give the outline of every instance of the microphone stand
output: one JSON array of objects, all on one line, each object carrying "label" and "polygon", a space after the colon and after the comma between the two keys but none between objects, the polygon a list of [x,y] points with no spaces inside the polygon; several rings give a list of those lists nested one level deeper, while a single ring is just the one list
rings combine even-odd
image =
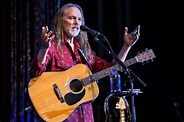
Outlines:
[{"label": "microphone stand", "polygon": [[[124,70],[125,71],[135,79],[137,80],[135,81],[138,81],[141,85],[145,87],[147,85],[137,76],[127,67],[126,66],[119,58],[104,45],[102,44],[98,37],[98,36],[102,36],[104,39],[105,41],[106,39],[106,37],[105,36],[101,34],[99,35],[97,34],[94,38],[95,41],[99,43],[100,46],[108,52],[108,54],[112,56],[113,58]],[[136,113],[134,99],[134,91],[133,86],[134,88],[133,82],[130,76],[129,79],[131,88],[130,90],[131,98],[132,114],[132,122],[136,122]]]}]

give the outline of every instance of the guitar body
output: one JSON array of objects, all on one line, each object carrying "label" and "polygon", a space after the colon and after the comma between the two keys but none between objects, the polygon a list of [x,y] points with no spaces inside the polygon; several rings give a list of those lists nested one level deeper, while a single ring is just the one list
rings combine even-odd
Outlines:
[{"label": "guitar body", "polygon": [[[61,72],[43,72],[41,76],[34,78],[31,79],[29,83],[28,89],[28,93],[33,105],[35,109],[39,115],[43,120],[51,122],[62,121],[66,119],[74,110],[76,108],[81,104],[90,101],[92,101],[98,96],[99,92],[98,85],[95,81],[89,84],[84,86],[80,80],[91,75],[91,72],[87,66],[83,64],[79,64],[65,71]],[[60,97],[62,96],[62,101],[58,99],[57,93],[55,92],[54,87],[57,86],[57,92],[59,89]]]}]

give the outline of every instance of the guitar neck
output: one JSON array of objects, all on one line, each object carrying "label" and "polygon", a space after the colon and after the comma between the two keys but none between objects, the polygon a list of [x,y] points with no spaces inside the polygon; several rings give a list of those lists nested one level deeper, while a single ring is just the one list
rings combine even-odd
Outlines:
[{"label": "guitar neck", "polygon": [[[113,66],[105,69],[96,73],[93,74],[83,79],[82,80],[83,84],[86,85],[87,85],[95,81],[99,81],[98,80],[110,75],[113,73],[113,69],[115,69],[119,71],[119,70],[123,70],[121,66],[118,64],[117,64]],[[125,66],[129,66],[137,62],[136,58],[132,58],[130,59],[129,59],[124,62]]]},{"label": "guitar neck", "polygon": [[120,122],[125,122],[125,111],[123,110],[119,110],[120,114],[120,120],[119,118]]},{"label": "guitar neck", "polygon": [[137,63],[137,61],[135,57],[130,59],[129,59],[124,62],[125,66],[129,66],[133,64]]}]

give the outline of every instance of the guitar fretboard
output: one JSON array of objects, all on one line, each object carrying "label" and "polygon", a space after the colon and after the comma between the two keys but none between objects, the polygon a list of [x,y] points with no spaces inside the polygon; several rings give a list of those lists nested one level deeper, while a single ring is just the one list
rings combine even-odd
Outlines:
[{"label": "guitar fretboard", "polygon": [[[99,81],[98,80],[103,78],[112,74],[114,69],[118,70],[116,71],[123,70],[121,66],[118,64],[117,64],[113,66],[105,69],[96,73],[93,74],[87,77],[82,79],[82,81],[84,86],[89,84],[95,81]],[[130,59],[129,59],[124,62],[125,66],[129,66],[137,62],[136,58],[132,58]]]}]

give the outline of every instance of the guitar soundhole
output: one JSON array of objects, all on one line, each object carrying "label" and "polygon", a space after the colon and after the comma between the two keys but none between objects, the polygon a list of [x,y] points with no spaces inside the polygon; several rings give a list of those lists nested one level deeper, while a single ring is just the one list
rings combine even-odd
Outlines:
[{"label": "guitar soundhole", "polygon": [[70,84],[70,89],[74,92],[80,92],[82,90],[83,86],[81,81],[77,79],[75,79],[71,81]]}]

